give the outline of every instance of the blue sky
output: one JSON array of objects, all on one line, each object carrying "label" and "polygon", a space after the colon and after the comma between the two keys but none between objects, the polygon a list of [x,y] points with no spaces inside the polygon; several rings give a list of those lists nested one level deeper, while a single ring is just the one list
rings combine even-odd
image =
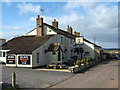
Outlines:
[{"label": "blue sky", "polygon": [[45,10],[43,14],[44,20],[44,22],[51,24],[52,21],[55,17],[59,22],[59,28],[66,30],[67,25],[69,25],[76,31],[80,32],[82,36],[91,41],[93,41],[95,37],[96,39],[96,43],[104,47],[105,48],[115,48],[119,45],[117,43],[118,39],[118,35],[117,37],[118,32],[118,28],[117,24],[118,20],[118,3],[116,2],[2,2],[2,18],[1,23],[2,21],[2,27],[0,27],[2,31],[0,32],[2,33],[1,37],[6,39],[8,40],[16,36],[22,35],[35,28],[35,19],[39,13],[40,16],[41,14],[40,9],[44,9]]}]

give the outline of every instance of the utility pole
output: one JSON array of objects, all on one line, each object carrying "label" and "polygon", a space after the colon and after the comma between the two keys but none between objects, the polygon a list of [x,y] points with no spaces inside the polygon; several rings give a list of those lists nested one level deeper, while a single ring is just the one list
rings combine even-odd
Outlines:
[{"label": "utility pole", "polygon": [[[96,59],[96,52],[94,48],[94,59]],[[96,40],[94,36],[94,44],[96,44]],[[95,48],[95,47],[94,47]]]},{"label": "utility pole", "polygon": [[94,45],[96,42],[96,40],[94,36]]}]

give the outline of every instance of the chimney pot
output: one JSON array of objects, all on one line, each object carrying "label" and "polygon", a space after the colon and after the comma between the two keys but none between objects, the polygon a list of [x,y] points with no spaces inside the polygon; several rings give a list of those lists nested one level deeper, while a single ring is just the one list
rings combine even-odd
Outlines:
[{"label": "chimney pot", "polygon": [[55,18],[53,22],[52,21],[52,26],[57,29],[58,29],[58,22]]},{"label": "chimney pot", "polygon": [[56,19],[53,20],[56,21]]},{"label": "chimney pot", "polygon": [[39,14],[38,17],[39,19]]},{"label": "chimney pot", "polygon": [[73,28],[68,25],[67,30],[68,33],[72,34],[73,30],[71,29]]},{"label": "chimney pot", "polygon": [[79,36],[78,37],[80,36],[80,32],[75,32],[77,31],[74,32],[75,36]]},{"label": "chimney pot", "polygon": [[39,17],[39,14],[36,20],[36,35],[43,36],[43,18],[41,17]]}]

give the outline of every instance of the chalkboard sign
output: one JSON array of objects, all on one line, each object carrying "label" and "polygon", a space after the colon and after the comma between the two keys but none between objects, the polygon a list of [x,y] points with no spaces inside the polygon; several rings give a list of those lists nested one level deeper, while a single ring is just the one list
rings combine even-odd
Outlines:
[{"label": "chalkboard sign", "polygon": [[21,64],[27,65],[28,63],[30,66],[30,56],[18,56],[18,63]]},{"label": "chalkboard sign", "polygon": [[15,56],[7,56],[6,59],[7,60],[6,63],[9,64],[15,64]]}]

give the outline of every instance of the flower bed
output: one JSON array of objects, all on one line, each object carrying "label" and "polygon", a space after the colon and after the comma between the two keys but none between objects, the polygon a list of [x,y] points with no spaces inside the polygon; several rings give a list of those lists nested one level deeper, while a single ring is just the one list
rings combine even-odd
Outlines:
[{"label": "flower bed", "polygon": [[96,60],[92,58],[84,58],[86,59],[78,60],[76,61],[76,65],[72,67],[69,67],[69,72],[76,73],[80,72],[86,69],[90,68],[98,63],[98,60]]}]

